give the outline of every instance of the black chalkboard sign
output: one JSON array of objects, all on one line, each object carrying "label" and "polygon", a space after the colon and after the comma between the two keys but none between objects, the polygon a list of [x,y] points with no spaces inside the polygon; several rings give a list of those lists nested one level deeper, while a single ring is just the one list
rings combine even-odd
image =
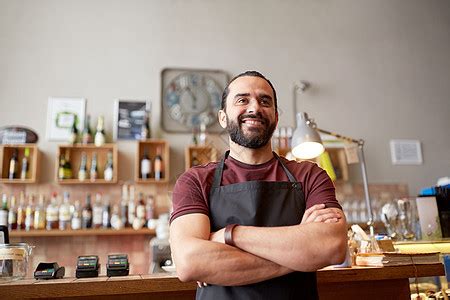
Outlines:
[{"label": "black chalkboard sign", "polygon": [[143,100],[117,100],[115,104],[114,136],[115,140],[121,139],[124,140],[141,140],[141,129],[144,122],[146,115],[149,119],[150,124],[151,122],[151,106],[149,101]]}]

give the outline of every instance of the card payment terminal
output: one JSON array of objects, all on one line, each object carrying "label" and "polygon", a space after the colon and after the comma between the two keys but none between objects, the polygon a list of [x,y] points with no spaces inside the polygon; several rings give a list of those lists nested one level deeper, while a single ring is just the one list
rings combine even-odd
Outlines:
[{"label": "card payment terminal", "polygon": [[100,268],[99,260],[98,256],[94,255],[90,256],[79,256],[78,258],[76,272],[76,278],[98,277],[99,272]]}]

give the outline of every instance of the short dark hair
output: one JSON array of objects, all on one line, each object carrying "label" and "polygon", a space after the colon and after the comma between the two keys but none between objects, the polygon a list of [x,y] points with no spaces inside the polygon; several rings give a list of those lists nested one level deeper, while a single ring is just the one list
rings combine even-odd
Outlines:
[{"label": "short dark hair", "polygon": [[274,97],[275,110],[277,114],[277,97],[276,92],[271,82],[265,76],[260,73],[256,71],[246,71],[244,72],[239,74],[235,76],[235,77],[231,79],[225,88],[222,95],[221,108],[223,110],[225,110],[226,106],[226,99],[229,94],[229,87],[231,83],[235,80],[240,77],[249,76],[258,77],[263,79],[269,84],[272,89]]}]

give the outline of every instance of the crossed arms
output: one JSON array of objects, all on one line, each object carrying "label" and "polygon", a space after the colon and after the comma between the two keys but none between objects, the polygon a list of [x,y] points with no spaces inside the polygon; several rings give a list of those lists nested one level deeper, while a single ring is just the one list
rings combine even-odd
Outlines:
[{"label": "crossed arms", "polygon": [[301,223],[293,226],[271,227],[237,226],[233,232],[233,237],[236,247],[224,244],[224,228],[211,234],[210,229],[210,222],[208,216],[196,213],[180,216],[173,221],[170,228],[171,249],[174,261],[177,267],[177,274],[181,281],[198,281],[212,284],[228,286],[251,284],[280,276],[295,271],[314,271],[328,265],[340,263],[345,259],[347,238],[345,218],[341,210],[334,208],[325,208],[323,204],[318,204],[306,210]]}]

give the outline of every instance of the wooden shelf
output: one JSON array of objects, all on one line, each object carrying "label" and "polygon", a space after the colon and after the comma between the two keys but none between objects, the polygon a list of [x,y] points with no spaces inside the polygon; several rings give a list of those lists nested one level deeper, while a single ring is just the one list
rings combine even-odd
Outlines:
[{"label": "wooden shelf", "polygon": [[186,170],[194,166],[193,163],[194,156],[196,157],[198,161],[198,165],[201,165],[206,164],[210,162],[217,161],[217,150],[214,148],[210,146],[204,146],[192,145],[185,148],[185,168]]},{"label": "wooden shelf", "polygon": [[80,184],[85,185],[89,185],[108,184],[116,184],[117,182],[117,180],[108,181],[103,179],[98,179],[94,181],[91,181],[88,179],[81,181],[77,179],[65,179],[63,180],[57,179],[57,183],[63,185],[78,185]]},{"label": "wooden shelf", "polygon": [[19,179],[11,179],[1,178],[0,181],[0,183],[15,184],[26,184],[35,183],[36,181],[31,179],[27,179],[23,180]]},{"label": "wooden shelf", "polygon": [[[37,173],[39,165],[39,150],[36,144],[25,144],[3,145],[0,146],[0,183],[23,184],[35,183],[37,180]],[[14,149],[18,149],[18,154],[19,176],[22,164],[22,160],[25,154],[25,150],[27,147],[30,151],[28,161],[28,170],[27,177],[24,181],[19,178],[15,179],[8,179],[9,167],[10,161],[14,151]]]},{"label": "wooden shelf", "polygon": [[130,228],[126,228],[118,230],[110,229],[92,229],[70,230],[32,230],[28,231],[20,230],[21,231],[15,230],[10,231],[10,237],[46,237],[59,236],[57,237],[66,236],[108,236],[131,235],[155,235],[155,230],[145,228],[137,230]]},{"label": "wooden shelf", "polygon": [[[110,184],[115,184],[118,180],[118,155],[117,146],[114,144],[105,144],[98,147],[93,144],[75,144],[73,145],[59,145],[58,148],[55,166],[56,174],[56,183],[64,185],[87,185]],[[82,152],[85,152],[87,156],[87,172],[89,175],[91,160],[94,153],[97,153],[97,163],[99,176],[95,181],[91,181],[89,177],[82,181],[78,180],[78,172],[81,161]],[[67,150],[70,154],[70,161],[72,169],[73,177],[72,179],[58,179],[58,172],[60,155],[65,153]],[[107,161],[107,154],[111,151],[113,155],[113,178],[109,181],[103,179],[104,167]]]},{"label": "wooden shelf", "polygon": [[[136,156],[135,165],[135,183],[142,184],[164,184],[169,182],[170,175],[169,172],[170,168],[169,164],[170,160],[169,153],[169,144],[166,140],[158,139],[149,139],[143,140],[137,142]],[[151,161],[151,178],[147,179],[141,179],[141,159],[146,151]],[[163,178],[160,180],[156,180],[154,177],[154,159],[157,153],[160,148],[163,165]]]}]

